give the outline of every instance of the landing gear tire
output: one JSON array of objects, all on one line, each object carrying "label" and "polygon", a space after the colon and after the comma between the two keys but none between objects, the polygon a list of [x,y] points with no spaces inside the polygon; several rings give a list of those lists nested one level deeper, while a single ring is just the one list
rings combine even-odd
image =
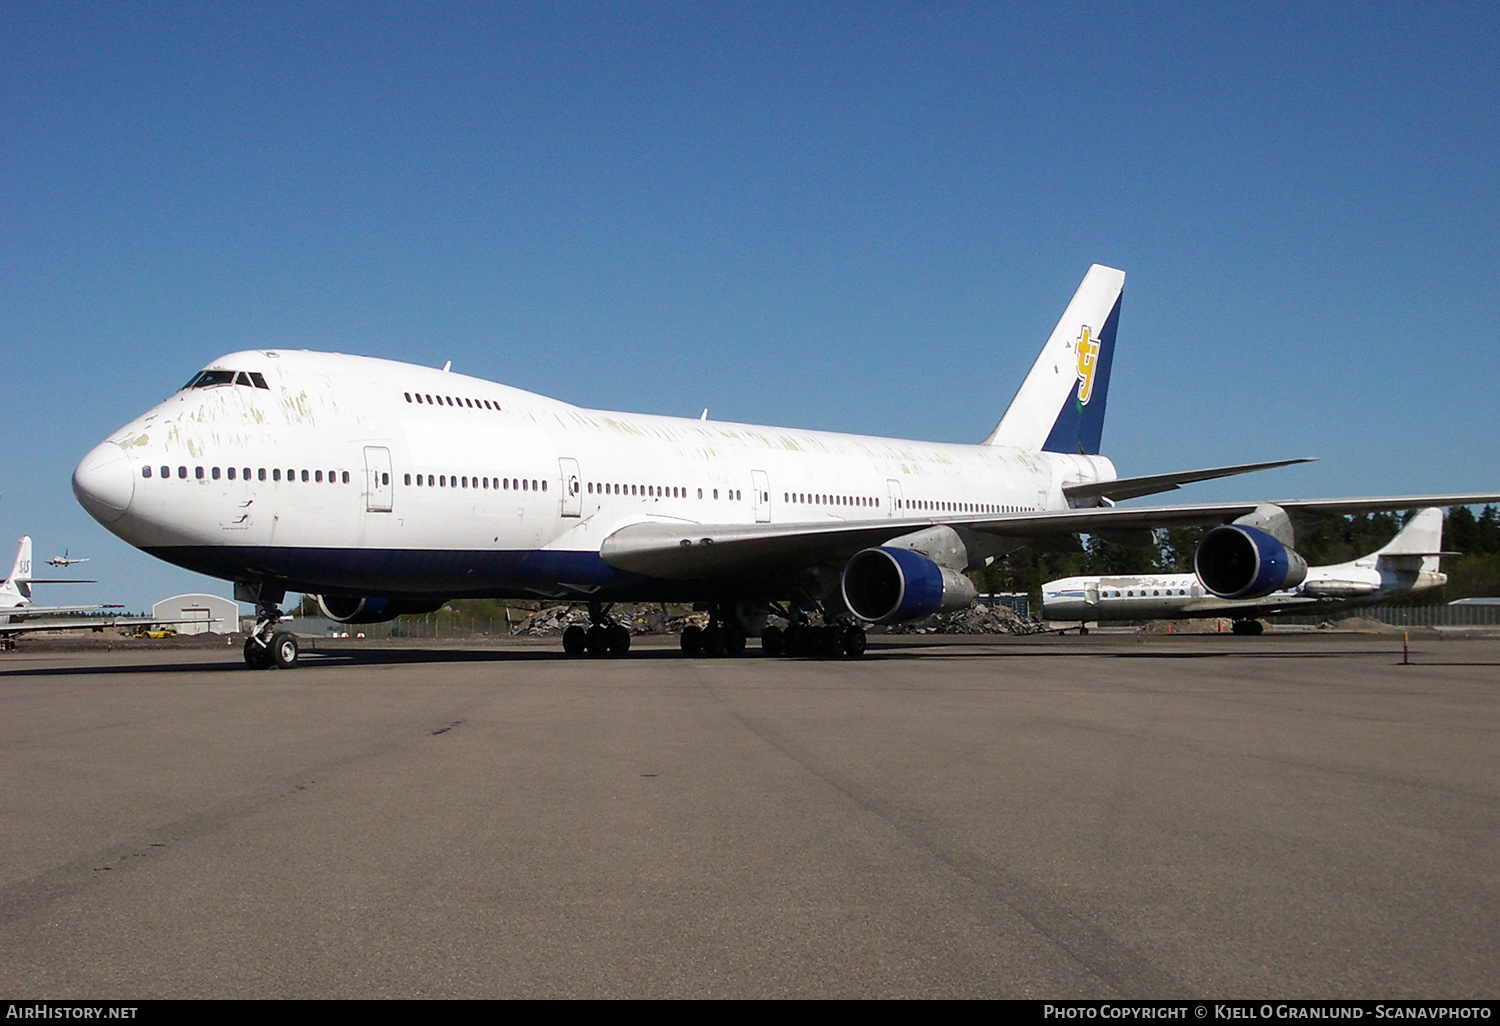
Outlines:
[{"label": "landing gear tire", "polygon": [[292,669],[296,667],[299,655],[299,644],[296,637],[293,633],[284,631],[277,634],[273,638],[270,648],[270,652],[276,666],[282,669]]},{"label": "landing gear tire", "polygon": [[703,642],[703,647],[705,654],[711,657],[723,657],[726,653],[726,640],[724,627],[719,624],[711,624],[704,633]]},{"label": "landing gear tire", "polygon": [[629,631],[626,627],[617,624],[608,628],[607,646],[610,654],[616,656],[623,656],[630,650],[631,638]]},{"label": "landing gear tire", "polygon": [[704,631],[695,625],[690,625],[684,628],[680,638],[680,644],[683,654],[690,657],[697,657],[704,651]]},{"label": "landing gear tire", "polygon": [[1085,624],[1081,624],[1079,630],[1080,636],[1084,636],[1090,633],[1088,628]]},{"label": "landing gear tire", "polygon": [[774,626],[768,626],[763,629],[761,639],[761,648],[764,655],[771,657],[775,657],[783,654],[785,637],[781,628]]},{"label": "landing gear tire", "polygon": [[734,624],[723,627],[724,645],[724,654],[730,657],[741,657],[745,654],[747,639],[745,633]]},{"label": "landing gear tire", "polygon": [[570,656],[580,656],[585,653],[587,644],[587,630],[579,625],[575,624],[566,628],[563,634],[563,647],[566,654]]},{"label": "landing gear tire", "polygon": [[272,654],[269,648],[258,644],[252,636],[246,639],[244,647],[244,658],[247,668],[254,670],[260,670],[269,669],[272,663]]},{"label": "landing gear tire", "polygon": [[608,654],[609,648],[609,632],[606,627],[597,624],[587,629],[585,636],[585,643],[588,654],[593,657],[602,657]]},{"label": "landing gear tire", "polygon": [[846,658],[861,658],[865,651],[867,642],[866,635],[862,628],[855,626],[848,626],[841,631],[839,648],[842,655]]}]

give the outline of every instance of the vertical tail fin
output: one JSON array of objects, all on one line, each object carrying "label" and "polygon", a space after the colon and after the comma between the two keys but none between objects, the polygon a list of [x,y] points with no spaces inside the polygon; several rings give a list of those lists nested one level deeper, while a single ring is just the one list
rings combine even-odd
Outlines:
[{"label": "vertical tail fin", "polygon": [[15,561],[10,574],[0,586],[0,607],[10,607],[29,602],[31,595],[30,591],[32,552],[32,540],[28,535],[20,539]]},{"label": "vertical tail fin", "polygon": [[1436,570],[1442,546],[1443,515],[1441,509],[1430,507],[1417,512],[1393,539],[1376,552],[1376,556],[1393,557],[1422,557],[1422,569]]},{"label": "vertical tail fin", "polygon": [[1125,272],[1093,264],[995,430],[984,444],[1012,446],[1040,451],[1095,454],[1099,451]]}]

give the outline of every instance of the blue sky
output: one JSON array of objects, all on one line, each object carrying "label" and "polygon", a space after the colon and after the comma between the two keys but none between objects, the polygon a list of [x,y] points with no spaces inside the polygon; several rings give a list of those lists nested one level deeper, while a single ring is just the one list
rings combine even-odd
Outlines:
[{"label": "blue sky", "polygon": [[1497,489],[1491,314],[1500,287],[1500,8],[1493,4],[1352,5],[1196,4],[67,4],[0,5],[0,362],[11,442],[0,465],[0,540],[33,534],[42,559],[69,547],[101,581],[90,597],[141,606],[179,591],[229,588],[170,568],[112,538],[75,504],[69,474],[86,450],[223,352],[255,347],[332,349],[442,365],[586,405],[955,441],[976,441],[990,431],[1090,262],[1128,272],[1103,448],[1125,475],[1310,454],[1321,463],[1185,490],[1183,500]]}]

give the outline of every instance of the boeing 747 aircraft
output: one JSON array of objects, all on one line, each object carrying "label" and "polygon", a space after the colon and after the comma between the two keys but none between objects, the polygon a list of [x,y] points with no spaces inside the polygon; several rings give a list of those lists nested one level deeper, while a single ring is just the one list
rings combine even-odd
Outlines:
[{"label": "boeing 747 aircraft", "polygon": [[1077,621],[1084,633],[1088,622],[1211,617],[1233,618],[1233,633],[1257,635],[1263,632],[1259,617],[1283,613],[1322,613],[1369,605],[1397,596],[1444,586],[1448,577],[1440,571],[1442,510],[1430,507],[1419,511],[1389,543],[1372,553],[1345,563],[1309,567],[1301,583],[1254,598],[1224,599],[1206,587],[1196,573],[1072,577],[1042,584],[1044,620]]},{"label": "boeing 747 aircraft", "polygon": [[[1150,528],[1223,524],[1203,542],[1218,585],[1240,598],[1296,585],[1307,569],[1293,547],[1298,526],[1342,513],[1493,502],[1497,494],[1123,507],[1113,503],[1297,460],[1121,479],[1099,450],[1125,274],[1096,264],[1086,276],[996,429],[979,445],[947,444],[593,410],[447,371],[358,356],[277,350],[239,352],[215,360],[172,396],[115,432],[83,458],[72,477],[76,496],[92,516],[123,540],[175,565],[235,582],[237,599],[256,602],[258,623],[244,650],[249,667],[296,664],[297,638],[276,628],[287,591],[319,595],[324,612],[343,623],[368,623],[432,609],[455,597],[540,598],[587,603],[593,626],[564,635],[568,653],[621,654],[630,635],[609,616],[614,601],[693,601],[712,612],[709,628],[683,632],[684,652],[741,653],[747,636],[761,635],[763,650],[856,655],[864,650],[864,625],[899,622],[971,604],[976,590],[965,573],[1030,542],[1095,532],[1121,542],[1148,536]],[[771,612],[789,620],[788,631],[762,627]]]}]

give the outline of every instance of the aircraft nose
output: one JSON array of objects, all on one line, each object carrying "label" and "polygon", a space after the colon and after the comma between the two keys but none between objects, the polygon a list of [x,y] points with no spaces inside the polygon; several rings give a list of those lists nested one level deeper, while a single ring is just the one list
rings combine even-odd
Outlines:
[{"label": "aircraft nose", "polygon": [[86,455],[76,468],[72,478],[73,489],[80,504],[100,523],[107,525],[119,519],[127,511],[133,498],[135,482],[128,458],[121,448],[113,442],[103,442]]}]

